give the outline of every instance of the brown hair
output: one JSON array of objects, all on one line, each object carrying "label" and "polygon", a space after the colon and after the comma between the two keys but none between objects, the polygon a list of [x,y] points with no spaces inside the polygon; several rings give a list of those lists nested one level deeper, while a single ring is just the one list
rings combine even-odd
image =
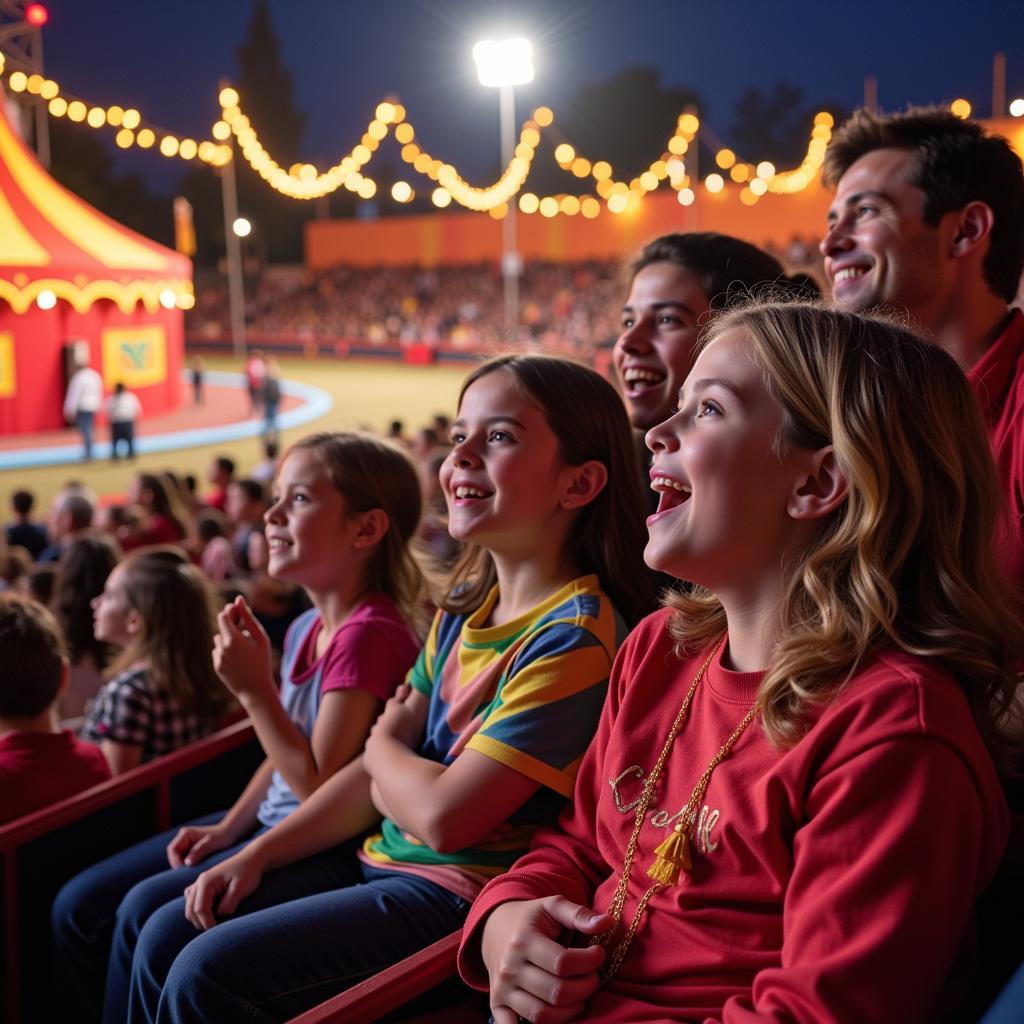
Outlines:
[{"label": "brown hair", "polygon": [[[543,410],[547,422],[560,444],[562,460],[571,467],[594,459],[604,464],[609,480],[596,498],[581,509],[568,537],[572,557],[582,573],[596,573],[618,613],[632,626],[652,607],[651,575],[644,569],[642,555],[646,540],[643,496],[630,425],[621,399],[610,383],[593,370],[569,359],[538,355],[503,355],[490,360],[473,370],[464,382],[459,397],[459,406],[468,388],[484,376],[501,370],[509,374],[520,389]],[[496,572],[489,552],[469,543],[456,563],[448,596],[441,605],[450,612],[465,613],[478,607],[496,581]]]},{"label": "brown hair", "polygon": [[687,232],[663,235],[649,242],[628,267],[628,278],[630,283],[640,271],[649,265],[666,262],[684,268],[696,276],[712,310],[726,309],[738,302],[749,301],[750,294],[770,285],[780,300],[785,296],[807,300],[815,298],[820,294],[816,284],[805,274],[787,276],[783,267],[773,256],[749,242],[716,232]]},{"label": "brown hair", "polygon": [[[781,748],[795,743],[807,726],[811,709],[832,699],[840,687],[873,653],[893,648],[941,661],[959,680],[980,731],[998,763],[1006,768],[1012,759],[1007,727],[1016,725],[1014,701],[1023,632],[1009,587],[996,566],[993,540],[1005,502],[976,400],[956,363],[941,350],[886,319],[856,315],[816,304],[761,304],[725,313],[711,325],[704,345],[733,330],[742,330],[784,415],[779,445],[813,448],[831,444],[849,487],[848,500],[823,524],[820,534],[791,570],[779,617],[779,634],[759,696],[766,736]],[[714,594],[697,587],[692,594],[672,595],[670,629],[682,650],[697,650],[725,631],[725,613]]]},{"label": "brown hair", "polygon": [[109,679],[141,661],[148,664],[148,679],[157,687],[165,688],[177,698],[184,708],[212,721],[218,720],[232,703],[232,699],[220,682],[213,668],[212,649],[216,618],[215,598],[211,585],[180,549],[170,546],[154,546],[130,555],[121,565],[122,580],[129,606],[138,612],[142,628],[106,672]]},{"label": "brown hair", "polygon": [[935,107],[910,107],[906,112],[884,115],[861,108],[835,132],[826,152],[822,180],[834,187],[849,167],[864,155],[879,149],[895,148],[913,151],[914,157],[908,171],[908,182],[925,194],[923,221],[934,228],[944,214],[961,209],[972,201],[982,201],[992,209],[994,218],[989,247],[983,263],[984,278],[992,292],[1010,302],[1014,300],[1024,265],[1024,248],[1019,241],[1024,234],[1024,167],[1004,137],[988,134],[980,123],[958,117],[946,109]]},{"label": "brown hair", "polygon": [[357,514],[379,508],[388,516],[389,527],[367,563],[364,587],[387,595],[394,601],[408,622],[422,632],[426,610],[426,583],[410,547],[422,514],[422,496],[419,476],[412,462],[398,447],[377,437],[355,432],[323,433],[310,435],[294,444],[289,451],[308,450],[319,460],[335,489],[344,497],[349,513]]},{"label": "brown hair", "polygon": [[0,682],[0,717],[12,719],[34,719],[53,704],[57,697],[67,656],[58,624],[52,614],[39,603],[12,593],[0,593],[0,659],[4,667]]}]

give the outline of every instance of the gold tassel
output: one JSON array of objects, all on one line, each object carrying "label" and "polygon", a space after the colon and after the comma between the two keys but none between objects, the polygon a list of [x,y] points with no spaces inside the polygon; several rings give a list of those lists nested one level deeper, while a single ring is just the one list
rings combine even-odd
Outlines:
[{"label": "gold tassel", "polygon": [[681,870],[691,871],[692,867],[688,838],[681,824],[677,824],[672,832],[655,850],[656,858],[654,862],[647,870],[648,877],[661,885],[675,885],[678,881]]}]

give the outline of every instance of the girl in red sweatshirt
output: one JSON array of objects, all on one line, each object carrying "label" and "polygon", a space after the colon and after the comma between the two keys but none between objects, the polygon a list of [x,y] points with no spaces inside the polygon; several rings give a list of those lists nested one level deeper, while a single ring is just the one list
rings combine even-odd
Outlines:
[{"label": "girl in red sweatshirt", "polygon": [[994,762],[1006,756],[1021,628],[992,553],[1002,500],[979,412],[962,374],[948,355],[889,323],[804,304],[764,304],[723,315],[713,324],[680,394],[678,412],[647,434],[659,507],[649,519],[648,565],[696,584],[639,625],[619,652],[599,730],[578,775],[574,803],[511,869],[485,886],[469,914],[459,963],[466,981],[489,990],[494,1021],[723,1021],[925,1021],[964,994],[974,902],[997,868],[1008,834],[1008,817]]}]

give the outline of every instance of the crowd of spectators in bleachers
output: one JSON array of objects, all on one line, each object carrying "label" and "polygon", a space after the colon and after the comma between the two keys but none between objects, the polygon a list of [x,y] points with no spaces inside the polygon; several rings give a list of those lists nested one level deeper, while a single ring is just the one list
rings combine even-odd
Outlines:
[{"label": "crowd of spectators in bleachers", "polygon": [[[417,343],[484,353],[509,348],[510,340],[505,337],[501,270],[496,263],[456,266],[363,268],[343,265],[317,275],[292,275],[282,280],[268,274],[257,278],[245,300],[249,334],[268,343],[346,344],[376,347],[402,347]],[[529,261],[520,280],[520,327],[511,347],[590,358],[598,348],[611,346],[619,332],[617,306],[623,292],[623,267],[618,261],[591,261],[575,263]],[[226,286],[201,287],[188,321],[190,335],[212,341],[227,334],[229,323]],[[815,245],[795,236],[782,252],[766,248],[790,273],[807,272],[821,279],[821,257]]]}]

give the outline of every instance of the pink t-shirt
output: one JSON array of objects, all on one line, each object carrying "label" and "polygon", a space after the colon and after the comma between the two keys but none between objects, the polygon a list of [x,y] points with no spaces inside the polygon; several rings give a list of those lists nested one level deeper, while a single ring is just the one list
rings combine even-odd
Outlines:
[{"label": "pink t-shirt", "polygon": [[[366,690],[384,701],[391,697],[415,662],[420,646],[415,634],[391,599],[379,593],[367,596],[336,632],[321,655],[315,657],[316,643],[323,623],[315,608],[298,617],[286,635],[281,670],[282,681],[280,697],[289,718],[307,738],[311,738],[324,693],[334,690],[356,688]],[[298,800],[279,771],[274,770],[267,794],[258,811],[258,818],[264,826],[273,826],[298,806]]]},{"label": "pink t-shirt", "polygon": [[315,611],[306,619],[301,617],[292,628],[298,635],[292,640],[299,644],[289,678],[293,685],[302,686],[315,676],[319,677],[320,694],[336,689],[362,688],[387,701],[404,679],[419,653],[420,642],[391,599],[381,594],[372,594],[367,596],[335,634],[321,657],[315,658],[316,645],[322,628],[322,621]]}]

